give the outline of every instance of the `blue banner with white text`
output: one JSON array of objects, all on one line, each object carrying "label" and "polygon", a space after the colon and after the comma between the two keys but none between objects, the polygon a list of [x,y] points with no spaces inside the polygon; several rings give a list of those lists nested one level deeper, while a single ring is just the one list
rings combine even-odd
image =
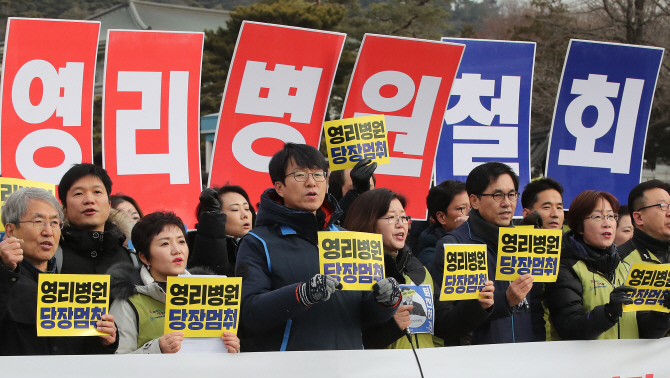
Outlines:
[{"label": "blue banner with white text", "polygon": [[627,203],[629,191],[640,182],[645,141],[650,112],[658,74],[663,54],[662,48],[576,40],[571,40],[566,58],[556,104],[547,158],[546,175],[560,181],[565,189],[564,202],[566,210],[576,195],[587,189],[611,192],[623,204]]},{"label": "blue banner with white text", "polygon": [[[436,184],[448,179],[465,181],[471,170],[480,164],[491,161],[498,161],[509,165],[520,177],[520,192],[530,179],[530,115],[535,46],[534,42],[522,42],[444,38],[441,41],[465,44],[466,48],[454,83],[446,112],[436,158]],[[521,215],[521,206],[517,205],[515,215]]]}]

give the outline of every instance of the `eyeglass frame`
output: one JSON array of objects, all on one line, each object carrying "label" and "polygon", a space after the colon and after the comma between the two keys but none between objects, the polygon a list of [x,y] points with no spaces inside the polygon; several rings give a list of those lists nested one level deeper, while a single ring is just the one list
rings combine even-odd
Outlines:
[{"label": "eyeglass frame", "polygon": [[[56,227],[53,227],[52,222],[55,222],[55,220],[50,221],[46,220],[33,220],[29,221],[23,221],[15,222],[19,224],[22,223],[32,223],[34,228],[41,230],[46,228],[48,224],[52,229],[56,229]],[[58,220],[59,225],[58,230],[62,230],[64,226],[64,222],[62,220]],[[38,227],[35,223],[39,223],[43,224],[43,227]]]},{"label": "eyeglass frame", "polygon": [[[639,212],[642,210],[658,206],[661,210],[666,212],[670,209],[670,204],[666,203],[660,203],[656,204],[647,206],[641,208],[634,212]],[[665,210],[663,209],[663,205],[665,205],[666,209]]]},{"label": "eyeglass frame", "polygon": [[[619,214],[614,213],[616,214],[601,215],[603,214],[591,214],[591,215],[584,218],[585,219],[591,219],[592,222],[598,224],[598,223],[602,223],[606,218],[608,222],[618,222],[619,216]],[[594,217],[600,217],[603,219],[599,221],[594,220]],[[614,218],[612,219],[614,220],[607,219],[610,217]]]},{"label": "eyeglass frame", "polygon": [[[316,172],[309,172],[295,171],[285,175],[285,178],[292,175],[297,182],[307,182],[309,178],[310,174],[311,175],[315,182],[326,182],[328,173],[326,171]],[[302,173],[306,174],[306,178],[305,181],[299,181],[295,175],[298,173]],[[318,181],[314,175],[319,173],[323,173],[323,181]]]},{"label": "eyeglass frame", "polygon": [[[411,224],[412,222],[411,216],[407,215],[397,215],[399,216],[393,215],[389,215],[391,216],[377,218],[380,219],[386,219],[388,223],[388,224],[393,224],[393,225],[401,223],[402,224]],[[391,223],[391,219],[395,219],[397,216],[398,220],[396,222],[392,223]],[[407,223],[402,222],[401,218],[402,219],[406,219]]]},{"label": "eyeglass frame", "polygon": [[[483,193],[479,195],[480,199],[483,196],[491,196],[494,201],[498,203],[502,203],[503,202],[505,197],[507,197],[508,198],[510,202],[516,202],[521,194],[517,191],[514,191],[514,193],[510,192],[511,193],[504,193],[500,192],[494,193]],[[500,202],[495,199],[496,195],[497,196],[501,196]],[[514,194],[515,198],[513,199],[509,196],[513,194]]]},{"label": "eyeglass frame", "polygon": [[[468,215],[471,208],[471,206],[463,206],[461,207],[448,208],[445,210],[456,210],[460,211],[462,215]],[[464,212],[465,209],[468,209],[468,211]]]}]

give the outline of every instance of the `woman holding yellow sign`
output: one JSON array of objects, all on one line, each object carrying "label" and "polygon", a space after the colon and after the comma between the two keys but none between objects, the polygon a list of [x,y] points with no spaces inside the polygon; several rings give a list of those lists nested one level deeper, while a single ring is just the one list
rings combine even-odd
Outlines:
[{"label": "woman holding yellow sign", "polygon": [[[167,277],[190,273],[185,270],[189,252],[182,220],[172,212],[156,212],[143,217],[132,229],[132,241],[144,266],[137,270],[128,264],[119,264],[108,270],[111,277],[111,293],[113,300],[110,313],[115,315],[119,336],[119,347],[116,353],[175,353],[180,350],[183,337],[183,332],[173,332],[164,334],[166,290]],[[221,338],[229,352],[234,353],[239,352],[240,342],[237,336],[226,331]]]},{"label": "woman holding yellow sign", "polygon": [[[386,276],[395,278],[398,282],[413,285],[425,285],[433,289],[433,279],[428,271],[405,244],[411,219],[405,212],[406,201],[404,197],[387,189],[376,189],[361,194],[352,205],[345,221],[344,227],[351,231],[377,233],[382,235]],[[411,322],[410,314],[414,314],[422,309],[414,309],[412,305],[403,305],[397,311],[394,318],[381,325],[367,328],[363,330],[363,339],[365,348],[386,348],[397,349],[412,348],[407,339],[403,337]],[[431,348],[435,346],[433,336],[429,333],[416,333],[411,336],[413,344],[418,348]],[[489,281],[490,285],[485,287],[483,295],[489,295],[492,302],[493,283]]]},{"label": "woman holding yellow sign", "polygon": [[545,284],[545,303],[550,313],[550,322],[546,325],[551,328],[552,340],[565,340],[658,338],[666,334],[670,325],[670,316],[659,312],[623,312],[623,305],[634,303],[627,294],[635,290],[624,285],[630,266],[621,260],[614,244],[618,215],[619,203],[614,196],[606,192],[588,190],[579,194],[572,202],[567,219],[567,223],[571,230],[564,235],[559,273],[556,282]]}]

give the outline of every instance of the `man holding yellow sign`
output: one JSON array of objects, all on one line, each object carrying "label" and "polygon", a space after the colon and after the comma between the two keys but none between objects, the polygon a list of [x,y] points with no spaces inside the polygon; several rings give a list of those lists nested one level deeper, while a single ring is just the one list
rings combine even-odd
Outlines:
[{"label": "man holding yellow sign", "polygon": [[[445,345],[505,343],[524,342],[544,340],[541,323],[543,317],[539,297],[529,295],[533,286],[533,278],[529,273],[510,281],[488,281],[481,292],[481,297],[477,300],[437,303],[436,329],[440,327],[440,320],[456,319],[464,324],[459,327],[454,327],[454,337],[449,341],[445,339]],[[510,226],[518,198],[519,178],[509,165],[497,162],[490,162],[478,166],[471,171],[466,181],[466,188],[472,208],[467,221],[438,241],[436,250],[444,250],[446,244],[486,244],[488,277],[494,277],[497,270],[497,263],[499,232]],[[435,277],[444,277],[445,263],[445,255],[436,253],[433,260],[431,274]],[[435,287],[435,294],[444,292],[445,281]],[[471,330],[471,337],[464,337]]]},{"label": "man holding yellow sign", "polygon": [[[6,232],[5,238],[0,244],[0,338],[0,355],[96,354],[114,353],[118,345],[113,316],[100,312],[99,321],[88,321],[79,327],[94,330],[87,335],[102,335],[98,337],[38,337],[36,321],[38,315],[38,279],[40,275],[48,277],[56,273],[56,264],[54,256],[60,240],[63,215],[60,205],[54,196],[44,189],[36,188],[26,188],[15,191],[7,200],[2,208],[2,219]],[[55,302],[57,298],[70,298],[70,287],[79,288],[80,301],[91,299],[93,285],[85,283],[78,285],[55,285],[56,294],[50,294],[49,302]],[[70,322],[69,315],[74,315],[74,309],[70,311],[71,306],[65,306],[66,311],[58,313],[60,324],[64,326]],[[44,323],[48,328],[56,324],[52,321]],[[86,299],[82,299],[83,291],[87,292]],[[50,284],[46,287],[47,291],[54,285]],[[73,329],[74,334],[80,334],[77,329]],[[60,335],[73,333],[64,332]],[[43,284],[39,288],[45,289]]]},{"label": "man holding yellow sign", "polygon": [[274,187],[263,192],[255,228],[242,238],[239,243],[235,274],[243,278],[243,286],[240,331],[244,333],[245,351],[284,351],[346,349],[362,349],[361,326],[380,324],[392,317],[400,303],[400,287],[394,279],[384,278],[377,282],[378,291],[338,291],[339,281],[335,278],[321,274],[319,266],[319,231],[328,231],[336,238],[339,230],[334,224],[342,214],[334,199],[326,193],[326,184],[328,165],[318,150],[309,145],[288,143],[270,159],[269,170]]}]

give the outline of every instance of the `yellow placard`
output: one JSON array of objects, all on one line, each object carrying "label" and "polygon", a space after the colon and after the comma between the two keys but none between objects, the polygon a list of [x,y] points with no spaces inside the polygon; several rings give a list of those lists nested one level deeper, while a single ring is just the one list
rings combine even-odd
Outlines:
[{"label": "yellow placard", "polygon": [[378,234],[342,231],[318,232],[320,274],[336,277],[343,286],[343,290],[370,291],[375,283],[384,278],[384,264],[382,236]]},{"label": "yellow placard", "polygon": [[110,279],[109,275],[48,274],[47,274],[40,274],[38,282],[37,323],[37,336],[97,336],[105,334],[96,330],[96,323],[101,320],[101,316],[108,313]]},{"label": "yellow placard", "polygon": [[670,264],[655,264],[633,263],[630,269],[625,285],[635,288],[635,291],[629,295],[633,300],[635,304],[622,306],[624,311],[647,311],[670,312],[670,310],[664,306],[664,298],[666,294],[670,289]]},{"label": "yellow placard", "polygon": [[179,277],[169,276],[167,282],[165,324],[164,333],[178,332],[184,332],[184,337],[221,337],[225,331],[236,334],[239,326],[239,318],[241,298],[242,278],[238,277],[230,278],[222,277],[184,276]]},{"label": "yellow placard", "polygon": [[520,229],[533,229],[536,227],[532,225],[515,225],[515,228]]},{"label": "yellow placard", "polygon": [[[5,202],[13,192],[26,187],[32,187],[45,189],[55,196],[55,185],[48,183],[12,178],[0,177],[0,215]],[[0,223],[0,232],[5,232],[4,225]]]},{"label": "yellow placard", "polygon": [[368,116],[345,119],[324,122],[326,141],[329,159],[330,171],[336,171],[354,167],[358,161],[367,158],[371,159],[379,165],[390,163],[386,125],[384,115],[372,115]]},{"label": "yellow placard", "polygon": [[444,244],[444,271],[442,281],[440,297],[440,301],[447,301],[473,299],[481,298],[479,294],[488,279],[487,260],[487,250],[486,245],[464,244]]},{"label": "yellow placard", "polygon": [[562,232],[559,230],[533,229],[499,228],[499,241],[496,274],[495,280],[512,281],[522,275],[529,274],[533,276],[535,282],[556,282],[560,260]]}]

